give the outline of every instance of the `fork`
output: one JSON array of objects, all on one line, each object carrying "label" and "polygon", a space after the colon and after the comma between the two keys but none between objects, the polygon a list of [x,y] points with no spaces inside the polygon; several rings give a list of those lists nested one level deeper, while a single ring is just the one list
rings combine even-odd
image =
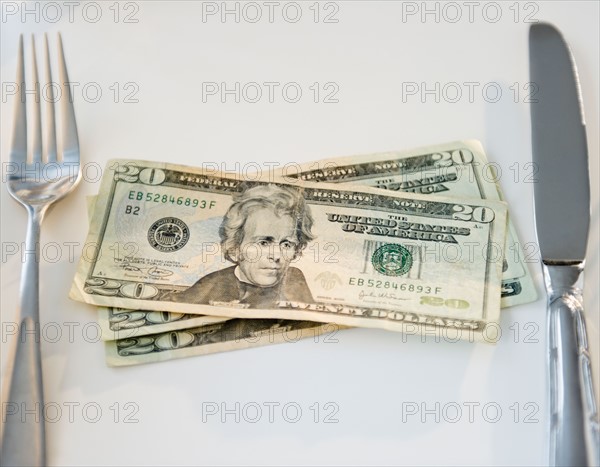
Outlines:
[{"label": "fork", "polygon": [[[20,98],[15,102],[15,119],[8,174],[7,187],[10,194],[27,209],[28,215],[25,256],[21,277],[20,294],[20,308],[17,314],[19,329],[8,399],[4,412],[5,418],[2,448],[2,465],[46,465],[43,385],[40,342],[39,303],[39,248],[41,223],[49,207],[72,191],[81,178],[79,143],[72,98],[69,86],[61,36],[58,34],[58,51],[61,115],[60,123],[62,150],[61,158],[57,157],[54,85],[51,74],[48,40],[44,35],[45,72],[47,79],[47,102],[45,106],[46,145],[45,158],[42,149],[42,128],[40,110],[40,87],[38,76],[34,37],[31,48],[34,91],[26,91],[25,83],[23,37],[19,38],[17,77]],[[34,94],[33,110],[30,120],[32,124],[31,146],[28,158],[26,94]]]}]

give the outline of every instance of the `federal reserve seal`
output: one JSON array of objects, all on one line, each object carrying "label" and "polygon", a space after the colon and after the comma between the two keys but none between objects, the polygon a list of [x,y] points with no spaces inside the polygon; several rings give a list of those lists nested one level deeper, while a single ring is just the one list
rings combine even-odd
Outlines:
[{"label": "federal reserve seal", "polygon": [[377,249],[373,254],[371,259],[373,266],[377,272],[389,276],[399,276],[407,273],[410,269],[412,265],[412,256],[408,249],[401,245],[397,244],[385,244]]},{"label": "federal reserve seal", "polygon": [[161,252],[171,252],[179,250],[185,246],[189,239],[189,227],[181,220],[174,217],[166,217],[160,219],[153,223],[148,232],[148,240],[151,246]]}]

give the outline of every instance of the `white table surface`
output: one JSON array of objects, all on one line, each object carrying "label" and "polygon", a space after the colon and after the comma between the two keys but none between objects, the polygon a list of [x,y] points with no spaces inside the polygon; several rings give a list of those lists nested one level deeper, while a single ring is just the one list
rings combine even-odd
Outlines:
[{"label": "white table surface", "polygon": [[[586,112],[592,186],[592,218],[585,283],[585,302],[598,391],[599,108],[599,4],[595,2],[419,2],[367,1],[245,3],[136,1],[112,2],[1,3],[1,149],[4,181],[15,99],[7,86],[14,81],[18,33],[36,34],[39,50],[43,31],[62,33],[71,81],[77,82],[75,103],[85,177],[78,189],[53,209],[43,225],[42,246],[46,258],[41,266],[42,342],[45,395],[50,421],[47,425],[48,460],[51,465],[377,464],[534,465],[547,463],[545,298],[534,229],[532,199],[530,126],[526,87],[528,82],[528,20],[552,21],[569,41],[578,65]],[[87,232],[85,196],[98,192],[97,171],[109,158],[126,157],[197,165],[213,162],[230,171],[270,163],[302,162],[328,157],[404,149],[467,138],[479,139],[502,172],[501,183],[522,243],[526,247],[539,296],[537,302],[502,311],[502,337],[497,345],[439,342],[384,331],[357,329],[337,333],[335,343],[306,341],[121,369],[107,368],[102,344],[96,341],[95,308],[68,300],[67,295]],[[26,213],[2,188],[1,193],[2,264],[1,269],[2,370],[7,366],[7,350],[15,341],[9,330],[15,319],[21,262],[19,252],[25,235]],[[241,97],[202,94],[202,83],[224,83],[231,88],[240,83]],[[253,104],[254,89],[246,83],[260,83],[265,95]],[[271,103],[264,82],[277,82]],[[232,13],[220,18],[221,9],[239,10],[239,23]],[[303,91],[299,102],[292,102],[294,87]],[[257,405],[263,409],[256,423],[252,423]],[[219,415],[207,415],[208,407],[218,407]],[[314,86],[315,81],[321,91],[315,104]],[[323,102],[333,89],[335,102]],[[463,96],[454,102],[458,88]]]}]

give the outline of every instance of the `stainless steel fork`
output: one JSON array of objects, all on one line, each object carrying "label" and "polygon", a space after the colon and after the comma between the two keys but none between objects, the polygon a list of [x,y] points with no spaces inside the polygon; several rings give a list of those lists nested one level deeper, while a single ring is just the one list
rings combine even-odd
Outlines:
[{"label": "stainless steel fork", "polygon": [[[43,385],[40,346],[39,302],[39,256],[40,226],[49,207],[69,193],[79,181],[81,172],[79,144],[72,98],[70,91],[61,37],[58,35],[58,48],[59,84],[52,82],[48,42],[47,36],[44,37],[45,66],[48,85],[44,86],[46,140],[44,156],[42,148],[42,127],[40,111],[41,90],[38,78],[35,43],[32,35],[32,71],[33,91],[26,90],[23,42],[23,36],[19,40],[19,46],[16,84],[19,88],[19,99],[16,100],[14,130],[9,164],[6,171],[8,175],[7,186],[9,193],[27,209],[28,222],[20,290],[20,308],[17,312],[19,331],[8,398],[3,412],[5,417],[1,459],[3,465],[45,465],[45,431]],[[27,133],[26,94],[34,95],[33,112],[29,119],[33,130],[30,136],[31,147],[28,155]],[[62,152],[58,158],[54,102],[61,102],[60,123]],[[55,97],[54,88],[61,90],[59,97]]]}]

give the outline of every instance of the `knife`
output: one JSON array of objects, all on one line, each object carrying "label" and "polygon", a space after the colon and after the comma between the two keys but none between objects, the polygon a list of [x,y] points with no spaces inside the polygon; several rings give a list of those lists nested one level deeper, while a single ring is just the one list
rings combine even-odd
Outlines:
[{"label": "knife", "polygon": [[548,366],[550,418],[550,464],[554,466],[599,465],[599,442],[598,419],[583,310],[583,275],[590,218],[590,197],[587,143],[581,93],[574,59],[560,32],[550,24],[538,23],[531,26],[529,36],[530,79],[538,87],[537,102],[531,104],[532,153],[534,165],[538,168],[537,181],[534,186],[535,221],[548,300]]}]

